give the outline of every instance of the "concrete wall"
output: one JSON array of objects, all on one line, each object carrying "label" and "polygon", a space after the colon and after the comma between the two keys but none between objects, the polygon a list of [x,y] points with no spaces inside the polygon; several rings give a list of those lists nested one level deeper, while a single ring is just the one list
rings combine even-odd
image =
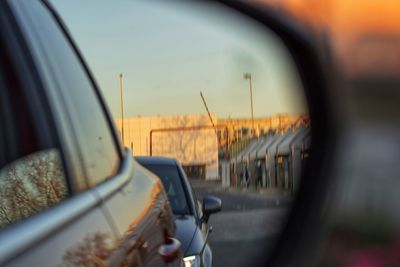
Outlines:
[{"label": "concrete wall", "polygon": [[[178,159],[184,165],[206,165],[206,179],[218,179],[218,145],[217,138],[213,129],[209,128],[198,130],[186,130],[162,132],[154,132],[152,136],[152,155],[157,156],[173,157]],[[180,115],[176,116],[135,117],[124,119],[124,145],[132,149],[134,156],[150,156],[150,130],[172,128],[182,127],[186,128],[194,126],[210,126],[211,124],[208,115]],[[122,128],[122,119],[116,119],[116,126],[120,133]],[[215,124],[217,123],[217,119],[214,113],[212,117]]]}]

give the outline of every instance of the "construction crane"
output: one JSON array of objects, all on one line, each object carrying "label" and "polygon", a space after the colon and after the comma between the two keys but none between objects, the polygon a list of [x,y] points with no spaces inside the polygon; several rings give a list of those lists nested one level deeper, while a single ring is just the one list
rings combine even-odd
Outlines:
[{"label": "construction crane", "polygon": [[[217,130],[212,118],[206,102],[204,97],[201,91],[200,90],[200,95],[202,99],[204,105],[207,112],[212,125],[214,129],[216,135],[218,139],[219,139],[218,137]],[[219,140],[218,141],[219,144]]]},{"label": "construction crane", "polygon": [[[219,128],[220,125],[216,126],[212,118],[209,110],[205,99],[201,91],[200,90],[200,95],[202,99],[204,105],[207,112],[213,128],[214,128],[215,134],[217,138],[218,146],[220,148],[224,147],[223,146],[223,144],[221,142],[221,136],[218,136],[217,130],[217,126]],[[226,127],[224,127],[226,132],[227,137],[226,142],[225,153],[225,158],[229,158],[229,149],[228,147],[229,143],[229,139],[228,128]]]}]

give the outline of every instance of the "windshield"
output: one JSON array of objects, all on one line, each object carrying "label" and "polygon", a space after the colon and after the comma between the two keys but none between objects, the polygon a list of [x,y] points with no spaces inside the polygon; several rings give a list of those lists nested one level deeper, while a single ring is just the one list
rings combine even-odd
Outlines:
[{"label": "windshield", "polygon": [[173,165],[167,165],[147,164],[143,164],[144,168],[145,167],[154,173],[161,179],[168,196],[169,201],[174,214],[183,215],[190,214],[186,199],[186,198],[181,179],[177,166]]}]

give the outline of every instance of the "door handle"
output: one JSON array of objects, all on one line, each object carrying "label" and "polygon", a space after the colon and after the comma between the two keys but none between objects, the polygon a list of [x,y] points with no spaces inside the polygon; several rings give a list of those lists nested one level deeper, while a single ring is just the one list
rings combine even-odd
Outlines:
[{"label": "door handle", "polygon": [[167,263],[171,262],[177,258],[180,252],[180,249],[181,245],[180,241],[176,239],[171,237],[167,237],[166,242],[167,240],[166,244],[161,245],[158,250],[158,252],[166,263]]}]

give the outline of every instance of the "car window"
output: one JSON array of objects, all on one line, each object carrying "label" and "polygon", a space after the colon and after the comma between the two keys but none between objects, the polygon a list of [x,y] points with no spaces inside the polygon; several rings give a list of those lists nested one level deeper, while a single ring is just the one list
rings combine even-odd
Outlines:
[{"label": "car window", "polygon": [[35,30],[35,37],[39,39],[43,50],[39,57],[44,57],[47,61],[49,68],[44,67],[43,70],[47,75],[56,77],[57,81],[60,86],[63,100],[68,108],[81,152],[85,169],[90,185],[94,185],[103,181],[107,178],[115,174],[119,165],[119,159],[117,147],[112,135],[111,128],[107,121],[106,113],[101,105],[93,84],[72,46],[66,39],[61,30],[54,21],[41,2],[35,1],[30,4],[24,11],[29,15],[32,22],[32,26]]},{"label": "car window", "polygon": [[190,213],[188,206],[184,189],[182,184],[181,177],[178,170],[177,166],[173,165],[164,165],[148,164],[144,164],[144,166],[157,175],[161,180],[167,193],[170,204],[172,208],[174,214],[183,215]]},{"label": "car window", "polygon": [[28,107],[26,99],[14,82],[12,89],[8,78],[11,72],[8,67],[8,75],[4,75],[3,61],[0,65],[0,103],[2,103],[0,109],[1,127],[0,125],[1,153],[2,155],[0,163],[0,229],[10,226],[45,210],[55,205],[69,196],[69,190],[66,175],[64,171],[61,153],[58,148],[48,148],[42,147],[37,140],[37,134],[33,126],[33,116]]},{"label": "car window", "polygon": [[1,168],[0,173],[0,229],[13,224],[49,208],[60,202],[68,196],[68,187],[61,160],[61,155],[57,149],[48,149],[50,150],[39,151],[19,159]]},{"label": "car window", "polygon": [[198,198],[195,190],[193,190],[192,183],[191,185],[189,178],[188,180],[188,175],[185,169],[189,169],[188,168],[184,168],[180,163],[179,167],[181,174],[182,172],[184,176],[185,174],[186,179],[188,182],[189,185],[188,192],[189,190],[192,196],[194,205],[193,206],[195,214],[196,215],[198,219],[202,218],[202,202],[200,202]]}]

